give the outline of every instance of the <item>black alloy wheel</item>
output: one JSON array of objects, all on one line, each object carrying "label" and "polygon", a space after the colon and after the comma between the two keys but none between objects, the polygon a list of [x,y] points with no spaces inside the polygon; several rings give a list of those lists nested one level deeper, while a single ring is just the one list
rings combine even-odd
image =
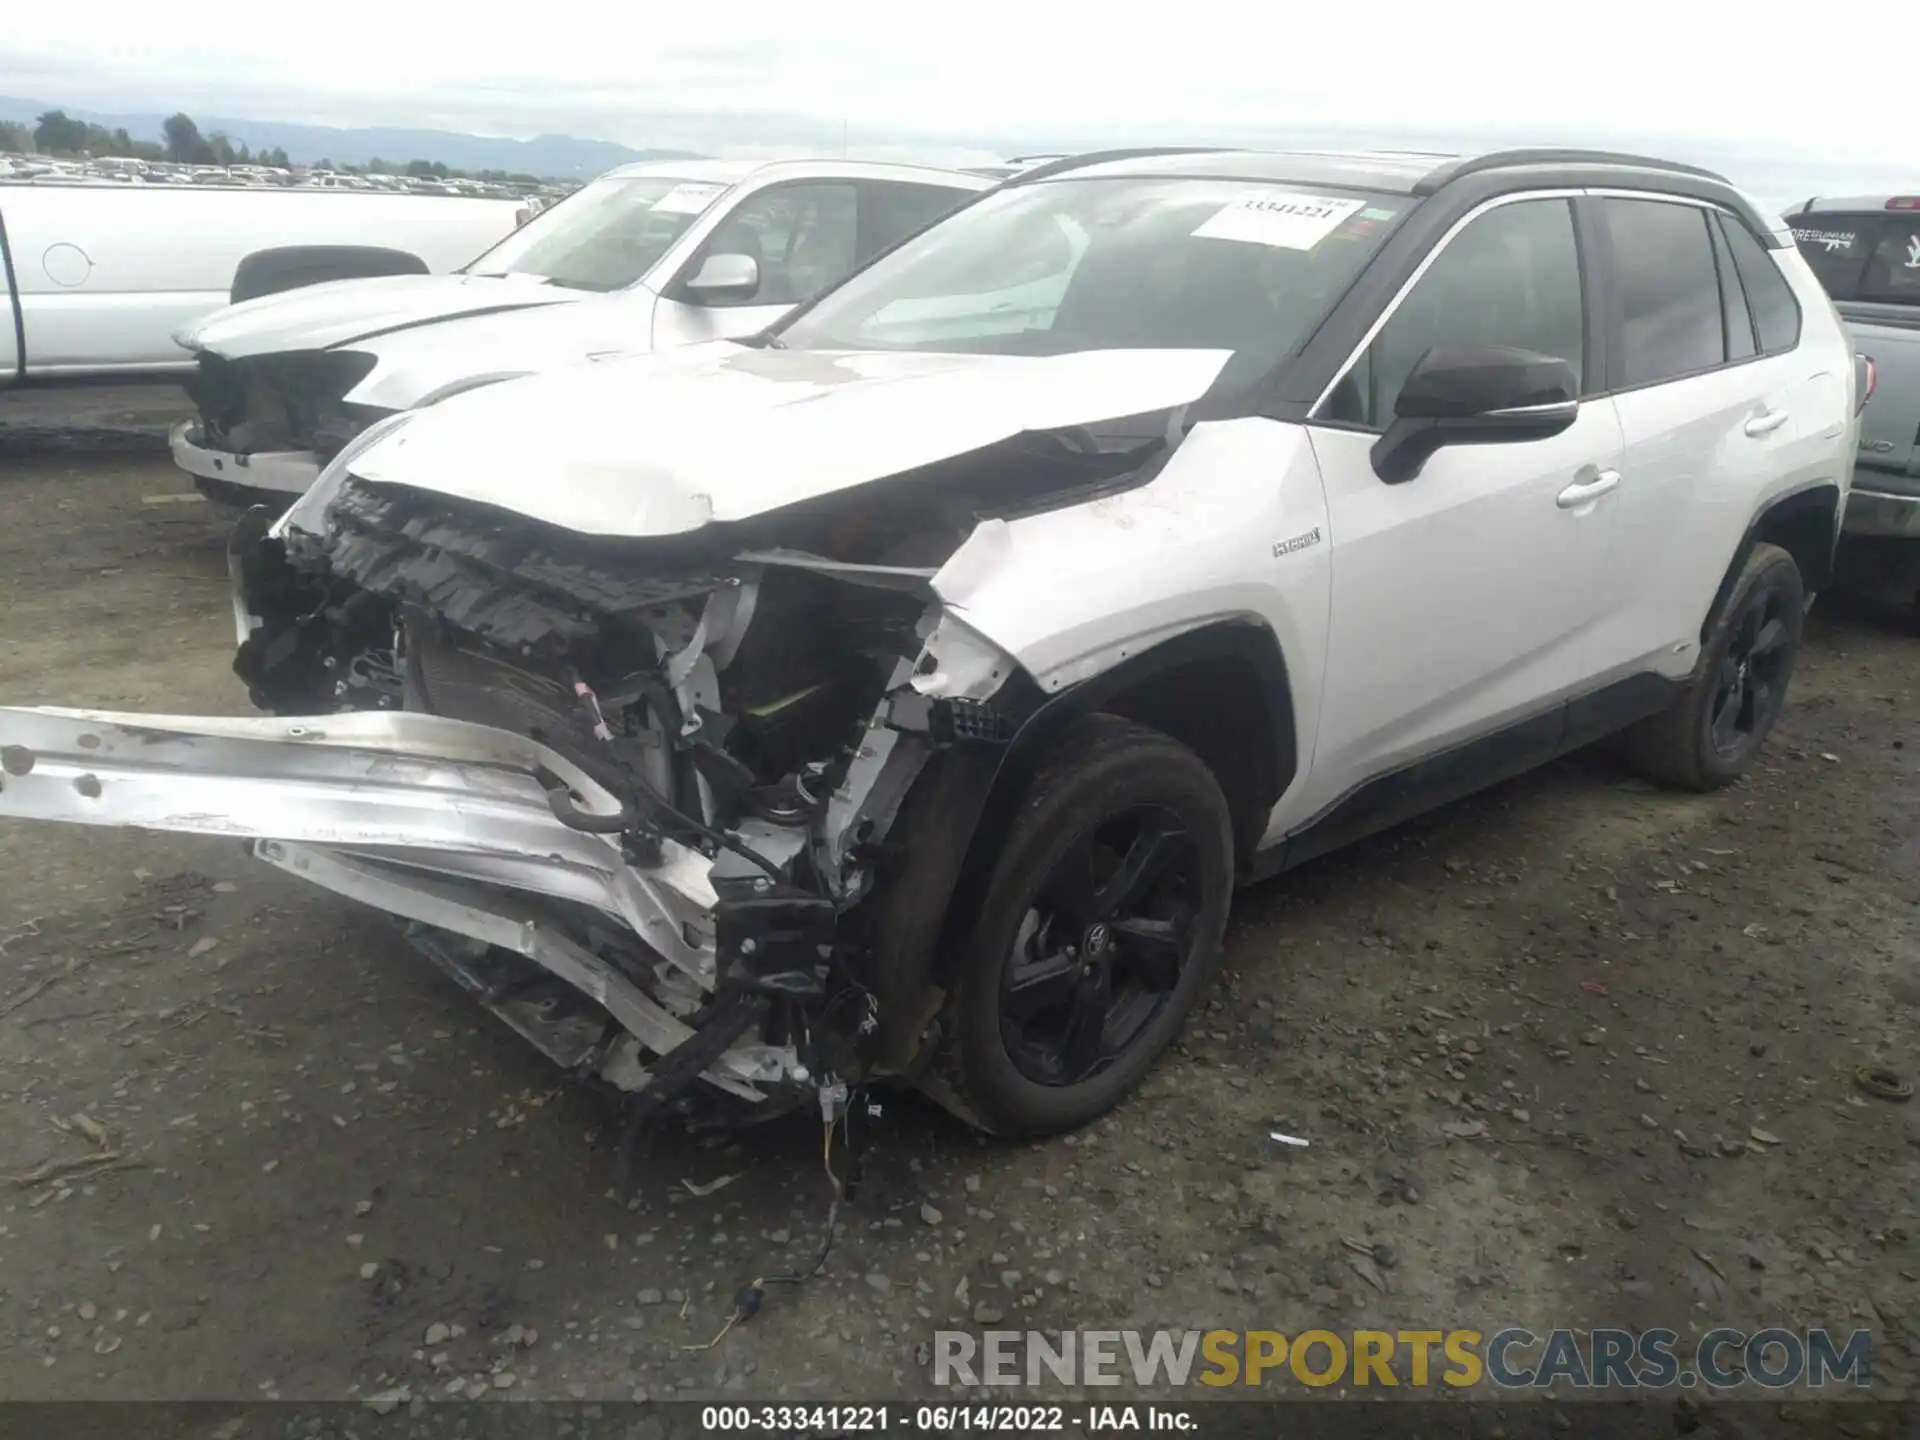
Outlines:
[{"label": "black alloy wheel", "polygon": [[1095,1077],[1126,1056],[1171,999],[1194,948],[1201,882],[1199,845],[1176,814],[1161,806],[1141,805],[1114,815],[1078,835],[1047,871],[1014,939],[1014,951],[1002,972],[1000,1023],[1007,1054],[1020,1074],[1043,1086],[1073,1085]]},{"label": "black alloy wheel", "polygon": [[1730,642],[1719,663],[1713,697],[1705,711],[1709,743],[1719,756],[1736,757],[1771,727],[1783,704],[1792,656],[1790,645],[1793,627],[1784,610],[1788,599],[1778,588],[1755,588],[1734,620]]},{"label": "black alloy wheel", "polygon": [[1751,766],[1783,709],[1801,639],[1807,600],[1799,569],[1789,551],[1764,541],[1750,549],[1705,634],[1695,668],[1667,708],[1629,728],[1618,740],[1622,754],[1647,777],[1685,789],[1708,792],[1738,779]]},{"label": "black alloy wheel", "polygon": [[1219,777],[1193,750],[1164,733],[1116,715],[1093,713],[1072,723],[1024,783],[1021,798],[953,954],[956,967],[916,1080],[921,1089],[976,1128],[1008,1137],[1056,1134],[1088,1124],[1138,1087],[1175,1035],[1217,966],[1236,879],[1234,823]]}]

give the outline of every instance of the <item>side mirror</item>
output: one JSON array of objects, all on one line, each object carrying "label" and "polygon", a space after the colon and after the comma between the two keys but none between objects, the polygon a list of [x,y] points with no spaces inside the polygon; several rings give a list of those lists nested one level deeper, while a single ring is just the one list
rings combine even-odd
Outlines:
[{"label": "side mirror", "polygon": [[1547,438],[1565,431],[1578,416],[1578,383],[1571,366],[1563,359],[1506,346],[1439,346],[1427,351],[1408,376],[1395,403],[1395,418],[1370,452],[1375,473],[1387,484],[1403,483],[1416,477],[1428,459],[1445,445],[1466,443],[1507,443]]},{"label": "side mirror", "polygon": [[697,302],[711,303],[732,300],[752,299],[761,286],[759,264],[753,256],[737,253],[715,253],[707,256],[696,273],[685,282],[685,288],[690,297]]}]

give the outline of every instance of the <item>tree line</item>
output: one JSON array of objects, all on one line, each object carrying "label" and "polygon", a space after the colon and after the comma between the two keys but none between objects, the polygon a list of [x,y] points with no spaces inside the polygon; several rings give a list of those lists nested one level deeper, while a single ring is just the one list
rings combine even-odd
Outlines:
[{"label": "tree line", "polygon": [[[196,122],[184,113],[176,113],[162,122],[162,141],[136,140],[123,126],[112,129],[75,119],[56,109],[40,115],[32,127],[16,122],[0,121],[0,152],[36,152],[66,158],[126,158],[197,165],[257,165],[289,170],[292,164],[283,146],[255,151],[217,130],[202,134]],[[434,179],[471,179],[538,184],[540,176],[496,170],[464,171],[425,158],[393,163],[375,156],[363,165],[334,165],[330,159],[322,159],[312,168],[343,173],[395,175]]]}]

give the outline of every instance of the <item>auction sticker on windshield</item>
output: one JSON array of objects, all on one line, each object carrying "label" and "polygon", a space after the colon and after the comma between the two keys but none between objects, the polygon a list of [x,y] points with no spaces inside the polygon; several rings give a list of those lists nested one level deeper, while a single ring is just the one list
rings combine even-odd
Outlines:
[{"label": "auction sticker on windshield", "polygon": [[676,185],[651,206],[654,211],[675,214],[697,214],[705,210],[727,186],[721,184],[700,182],[684,182]]},{"label": "auction sticker on windshield", "polygon": [[1191,233],[1198,238],[1214,238],[1293,249],[1311,249],[1363,206],[1364,201],[1267,190],[1249,190],[1228,203]]}]

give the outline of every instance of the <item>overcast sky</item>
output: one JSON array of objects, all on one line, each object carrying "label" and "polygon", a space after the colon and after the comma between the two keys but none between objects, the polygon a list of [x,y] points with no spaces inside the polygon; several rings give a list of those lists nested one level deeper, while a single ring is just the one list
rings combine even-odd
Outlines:
[{"label": "overcast sky", "polygon": [[934,7],[852,0],[812,5],[719,0],[689,5],[428,5],[415,0],[331,0],[310,7],[221,0],[168,8],[146,0],[90,0],[81,8],[15,3],[0,30],[0,92],[104,111],[158,110],[341,125],[400,124],[519,136],[560,132],[642,145],[690,142],[662,132],[664,111],[698,127],[737,117],[703,149],[816,144],[813,124],[938,148],[1003,152],[1005,144],[1218,137],[1307,125],[1437,134],[1493,128],[1549,140],[1643,134],[1764,152],[1893,163],[1913,154],[1900,87],[1866,82],[1826,94],[1837,57],[1808,53],[1819,37],[1788,14],[1747,7],[1715,16],[1682,0],[1618,0],[1591,11],[1502,0],[1400,1],[1265,8],[1245,0],[1060,7],[992,0]]}]

